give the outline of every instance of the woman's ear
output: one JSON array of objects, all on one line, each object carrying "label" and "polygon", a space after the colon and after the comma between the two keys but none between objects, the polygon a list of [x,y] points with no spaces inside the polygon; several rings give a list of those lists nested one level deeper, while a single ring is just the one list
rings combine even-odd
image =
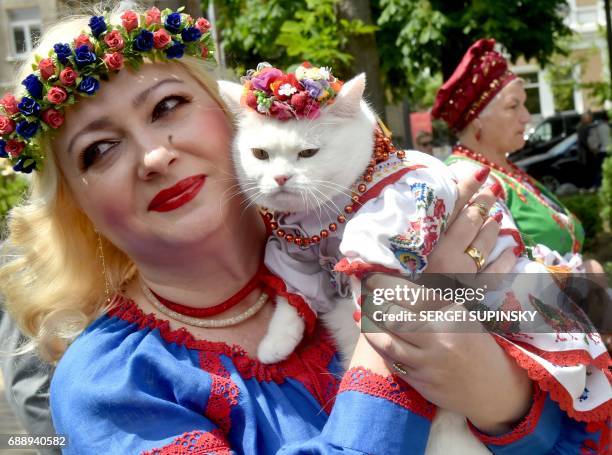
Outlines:
[{"label": "woman's ear", "polygon": [[233,114],[237,115],[242,111],[241,100],[243,92],[243,86],[239,84],[229,81],[224,81],[222,80],[218,82],[219,93],[221,97]]},{"label": "woman's ear", "polygon": [[328,112],[336,116],[344,118],[350,118],[355,116],[359,112],[361,100],[365,89],[366,81],[366,77],[365,73],[361,73],[344,84],[337,96],[333,104],[329,108]]}]

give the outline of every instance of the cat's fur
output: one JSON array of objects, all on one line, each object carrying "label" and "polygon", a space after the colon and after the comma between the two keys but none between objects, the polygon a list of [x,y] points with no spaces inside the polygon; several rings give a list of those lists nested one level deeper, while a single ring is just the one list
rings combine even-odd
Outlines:
[{"label": "cat's fur", "polygon": [[[233,158],[238,179],[245,194],[253,202],[274,211],[287,212],[311,211],[332,204],[334,197],[347,192],[364,171],[371,159],[376,116],[362,98],[365,87],[365,75],[362,74],[347,82],[332,105],[322,109],[318,119],[281,121],[263,116],[240,104],[243,89],[241,85],[223,81],[219,83],[221,96],[237,115],[238,127],[233,147]],[[268,332],[259,346],[258,355],[263,362],[272,363],[285,358],[292,352],[303,336],[304,324],[294,308],[280,297]],[[469,454],[490,453],[469,431],[464,417],[440,409],[436,415],[428,443],[427,454]],[[331,310],[321,315],[325,324],[334,335],[341,353],[349,360],[359,333],[351,317],[354,307],[348,299],[338,299],[338,304]],[[263,149],[269,154],[269,160],[262,160],[255,157],[251,149]],[[309,158],[298,158],[298,152],[310,149],[320,149],[315,155]],[[280,176],[289,178],[281,186],[274,178]],[[330,220],[321,220],[325,226]]]}]

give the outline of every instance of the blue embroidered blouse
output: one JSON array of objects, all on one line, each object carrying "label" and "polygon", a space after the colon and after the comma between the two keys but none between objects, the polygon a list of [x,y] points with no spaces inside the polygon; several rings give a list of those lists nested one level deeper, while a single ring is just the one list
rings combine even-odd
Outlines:
[{"label": "blue embroidered blouse", "polygon": [[[142,313],[130,299],[116,297],[117,307],[91,324],[72,344],[59,362],[51,384],[51,409],[56,430],[70,439],[65,454],[180,454],[187,453],[210,454],[423,454],[435,408],[414,390],[394,377],[384,377],[360,368],[348,370],[344,375],[330,339],[319,327],[287,360],[275,365],[264,365],[250,358],[238,347],[196,339],[186,330],[171,331],[167,322]],[[570,419],[548,395],[536,388],[532,410],[513,431],[505,435],[490,437],[471,429],[495,454],[582,453],[604,453],[608,430],[604,424],[586,424]]]}]

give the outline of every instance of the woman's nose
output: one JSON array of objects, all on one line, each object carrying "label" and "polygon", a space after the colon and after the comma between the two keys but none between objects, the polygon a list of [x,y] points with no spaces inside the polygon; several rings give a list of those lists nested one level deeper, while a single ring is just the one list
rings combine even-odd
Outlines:
[{"label": "woman's nose", "polygon": [[177,157],[177,153],[171,148],[164,146],[160,146],[144,153],[141,165],[139,169],[139,177],[145,180],[149,179],[158,174],[165,175],[171,165]]}]

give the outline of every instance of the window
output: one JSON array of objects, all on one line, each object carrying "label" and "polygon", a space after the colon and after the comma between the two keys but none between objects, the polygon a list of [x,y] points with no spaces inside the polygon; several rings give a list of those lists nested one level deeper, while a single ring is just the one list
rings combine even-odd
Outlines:
[{"label": "window", "polygon": [[544,122],[537,126],[530,139],[533,143],[540,143],[547,142],[559,136],[563,135],[563,122],[562,118],[555,117],[548,119]]},{"label": "window", "polygon": [[532,73],[524,73],[519,75],[524,81],[524,87],[527,97],[525,105],[530,114],[535,115],[540,114],[541,110],[540,103],[540,96],[538,79],[538,75],[537,71]]},{"label": "window", "polygon": [[22,56],[32,50],[41,34],[41,23],[40,14],[38,8],[23,8],[8,10],[9,25],[9,29],[11,44],[11,54],[15,57]]}]

